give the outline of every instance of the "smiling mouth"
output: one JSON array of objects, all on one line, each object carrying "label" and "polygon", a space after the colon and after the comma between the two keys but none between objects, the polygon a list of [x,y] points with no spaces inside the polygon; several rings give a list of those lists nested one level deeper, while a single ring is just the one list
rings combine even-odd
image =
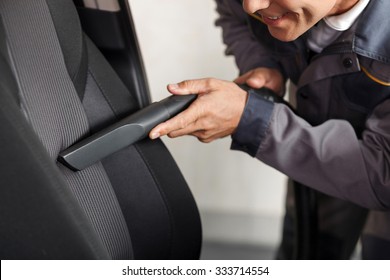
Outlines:
[{"label": "smiling mouth", "polygon": [[270,26],[277,26],[281,24],[284,20],[288,14],[288,12],[280,15],[267,15],[257,12],[258,17],[266,24]]},{"label": "smiling mouth", "polygon": [[259,11],[252,14],[250,15],[257,19],[266,24],[274,25],[276,24],[288,14],[289,13],[283,13],[285,14],[275,16],[267,15],[262,14],[260,11]]},{"label": "smiling mouth", "polygon": [[[265,17],[271,20],[275,20],[279,19],[283,17],[283,15],[279,16],[267,16]],[[263,17],[264,19],[264,16]]]}]

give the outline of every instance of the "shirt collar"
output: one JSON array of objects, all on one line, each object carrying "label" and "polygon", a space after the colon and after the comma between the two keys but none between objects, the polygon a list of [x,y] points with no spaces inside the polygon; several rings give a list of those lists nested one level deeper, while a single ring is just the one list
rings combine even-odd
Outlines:
[{"label": "shirt collar", "polygon": [[346,12],[342,14],[333,16],[325,17],[324,20],[327,25],[333,29],[339,31],[344,31],[350,28],[355,21],[363,11],[366,7],[369,4],[370,0],[359,0],[351,9]]}]

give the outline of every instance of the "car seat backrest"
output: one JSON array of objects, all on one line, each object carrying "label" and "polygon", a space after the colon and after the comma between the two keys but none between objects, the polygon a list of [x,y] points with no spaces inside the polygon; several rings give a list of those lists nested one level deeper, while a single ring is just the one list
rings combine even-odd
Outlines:
[{"label": "car seat backrest", "polygon": [[[198,212],[185,182],[169,154],[160,142],[145,141],[127,148],[80,172],[73,172],[56,161],[59,152],[95,131],[118,119],[126,113],[134,112],[137,107],[136,103],[126,88],[90,40],[83,34],[72,2],[64,0],[19,0],[0,0],[0,9],[13,70],[18,84],[18,95],[21,109],[46,151],[49,158],[49,166],[57,165],[57,170],[53,176],[57,176],[64,186],[65,192],[70,190],[75,201],[67,206],[78,203],[88,220],[87,228],[92,227],[97,238],[96,244],[102,245],[98,252],[97,257],[109,256],[116,259],[141,258],[195,258],[199,257],[200,241],[200,226]],[[45,221],[36,221],[43,227]],[[39,184],[31,188],[42,188]]]},{"label": "car seat backrest", "polygon": [[[20,87],[20,96],[27,116],[54,163],[59,152],[87,134],[89,128],[88,121],[79,98],[65,66],[61,49],[46,1],[39,0],[37,1],[2,1],[1,9],[5,12],[3,18],[5,27],[8,32],[8,41],[19,81]],[[130,237],[121,211],[117,200],[103,167],[99,163],[81,172],[74,173],[59,165],[69,186],[82,205],[112,257],[125,258],[131,258],[131,246]],[[105,204],[105,208],[97,207]]]},{"label": "car seat backrest", "polygon": [[82,209],[75,200],[58,170],[48,155],[42,144],[28,122],[21,110],[18,95],[18,86],[11,69],[2,21],[0,20],[0,132],[0,148],[1,152],[0,161],[0,255],[1,259],[59,258],[64,259],[105,259],[110,257]]}]

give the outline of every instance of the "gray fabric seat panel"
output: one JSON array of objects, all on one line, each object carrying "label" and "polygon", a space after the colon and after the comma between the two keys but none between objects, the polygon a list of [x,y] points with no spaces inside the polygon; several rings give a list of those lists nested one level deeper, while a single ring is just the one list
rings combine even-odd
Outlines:
[{"label": "gray fabric seat panel", "polygon": [[85,214],[64,182],[55,165],[51,162],[40,141],[27,122],[14,99],[6,93],[4,87],[0,84],[0,137],[0,167],[2,174],[0,181],[0,259],[107,259],[109,255]]},{"label": "gray fabric seat panel", "polygon": [[0,181],[0,259],[109,259],[108,253],[82,209],[81,209],[63,180],[55,164],[53,164],[37,136],[30,126],[21,110],[18,98],[18,88],[10,66],[4,31],[0,16],[0,125],[0,153],[0,168],[1,172]]}]

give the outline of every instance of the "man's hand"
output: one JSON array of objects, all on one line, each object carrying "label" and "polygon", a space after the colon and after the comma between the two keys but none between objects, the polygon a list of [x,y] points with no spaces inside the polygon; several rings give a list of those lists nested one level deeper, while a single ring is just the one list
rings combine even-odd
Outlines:
[{"label": "man's hand", "polygon": [[284,94],[284,84],[285,82],[282,75],[278,70],[269,68],[260,67],[249,71],[234,80],[235,83],[240,84],[246,84],[251,87],[257,89],[262,87],[266,87],[272,90],[276,93],[281,96]]},{"label": "man's hand", "polygon": [[197,99],[191,104],[189,108],[171,119],[158,125],[150,132],[149,137],[153,139],[166,135],[172,138],[184,135],[192,135],[196,137],[201,141],[207,143],[220,138],[230,135],[236,130],[245,106],[247,98],[247,93],[235,84],[236,83],[214,79],[210,79],[189,80],[176,84],[168,85],[168,91],[173,94],[182,95],[194,93],[198,95]]}]

